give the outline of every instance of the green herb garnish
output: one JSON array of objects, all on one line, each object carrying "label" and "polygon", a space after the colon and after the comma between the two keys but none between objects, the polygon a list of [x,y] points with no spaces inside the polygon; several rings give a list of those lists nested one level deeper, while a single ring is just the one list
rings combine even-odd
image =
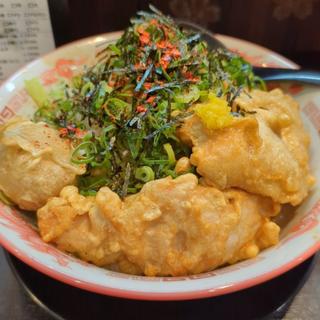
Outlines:
[{"label": "green herb garnish", "polygon": [[243,88],[252,88],[261,85],[261,81],[254,76],[251,66],[240,57],[225,50],[209,51],[206,44],[199,35],[183,32],[172,19],[164,15],[152,6],[150,12],[138,12],[137,17],[131,20],[131,24],[117,42],[109,45],[98,54],[98,63],[73,79],[65,88],[63,97],[42,105],[35,115],[35,121],[45,121],[59,129],[61,136],[72,140],[74,147],[72,159],[74,163],[86,164],[87,172],[77,180],[81,194],[92,195],[101,187],[106,185],[123,197],[128,193],[138,192],[145,182],[171,175],[176,176],[174,169],[177,158],[190,155],[191,150],[180,142],[175,135],[176,129],[190,113],[189,109],[192,104],[206,98],[210,91],[219,97],[224,95],[230,105]]}]

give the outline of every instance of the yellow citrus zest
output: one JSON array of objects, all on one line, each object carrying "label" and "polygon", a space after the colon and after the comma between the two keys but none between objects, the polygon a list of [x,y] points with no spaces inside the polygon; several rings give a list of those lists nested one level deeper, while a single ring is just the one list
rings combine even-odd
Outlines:
[{"label": "yellow citrus zest", "polygon": [[196,114],[201,120],[206,127],[210,129],[218,129],[226,127],[231,124],[233,117],[231,114],[231,109],[228,105],[226,100],[219,98],[213,94],[209,92],[208,100],[202,103],[195,104],[194,110]]}]

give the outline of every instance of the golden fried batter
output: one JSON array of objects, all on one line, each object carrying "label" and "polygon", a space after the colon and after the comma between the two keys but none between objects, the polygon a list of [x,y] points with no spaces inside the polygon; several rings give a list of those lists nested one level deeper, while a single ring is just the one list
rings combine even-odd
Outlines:
[{"label": "golden fried batter", "polygon": [[[56,243],[61,250],[77,254],[82,259],[93,263],[100,266],[107,265],[117,261],[119,255],[120,249],[119,243],[117,239],[117,234],[107,218],[104,215],[97,205],[94,197],[85,197],[78,194],[78,189],[74,186],[67,186],[62,189],[59,197],[51,198],[45,206],[38,210],[38,223],[41,235],[44,241]],[[110,198],[109,205],[114,205]]]},{"label": "golden fried batter", "polygon": [[[45,241],[55,243],[60,249],[77,254],[83,259],[101,266],[116,265],[119,271],[152,276],[169,275],[175,276],[198,273],[213,269],[226,263],[255,256],[260,249],[278,243],[279,227],[267,218],[278,213],[279,207],[271,199],[254,195],[235,189],[222,192],[212,187],[199,185],[197,177],[192,174],[186,174],[174,179],[170,177],[146,183],[139,193],[128,197],[123,201],[108,188],[101,188],[96,197],[84,197],[79,195],[75,187],[65,187],[58,198],[53,198],[42,208],[38,210],[38,220],[40,232]],[[263,238],[263,243],[259,243],[258,234]]]},{"label": "golden fried batter", "polygon": [[53,196],[58,195],[63,187],[73,183],[77,174],[83,174],[86,169],[70,164],[71,152],[70,144],[65,140],[61,139],[58,132],[43,123],[34,123],[28,120],[17,117],[12,120],[0,128],[0,190],[22,209],[31,210],[36,210],[45,204],[48,199]]},{"label": "golden fried batter", "polygon": [[199,174],[203,176],[205,183],[221,189],[236,187],[253,193],[271,197],[275,202],[297,205],[306,197],[314,181],[310,173],[308,163],[308,152],[309,138],[304,129],[300,118],[298,104],[289,96],[283,94],[281,90],[277,89],[270,92],[255,90],[250,92],[251,98],[244,94],[235,101],[243,110],[251,112],[246,117],[235,118],[230,126],[221,129],[211,130],[206,128],[199,118],[195,115],[186,120],[179,133],[180,138],[193,146],[191,159],[191,163],[196,166]]}]

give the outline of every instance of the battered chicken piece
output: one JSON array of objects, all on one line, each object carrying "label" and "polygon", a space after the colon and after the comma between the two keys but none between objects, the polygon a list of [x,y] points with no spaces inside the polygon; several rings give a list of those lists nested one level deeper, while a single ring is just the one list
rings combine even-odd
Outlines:
[{"label": "battered chicken piece", "polygon": [[61,139],[57,130],[53,129],[42,123],[34,123],[28,120],[18,117],[12,120],[0,128],[0,190],[22,209],[31,210],[36,210],[45,204],[50,197],[58,195],[62,188],[67,185],[73,184],[76,176],[84,173],[86,168],[70,164],[71,152],[71,147],[67,140]]},{"label": "battered chicken piece", "polygon": [[181,139],[192,146],[191,163],[196,166],[199,174],[203,177],[206,184],[222,189],[237,187],[252,193],[270,197],[276,202],[297,205],[303,201],[314,182],[314,178],[310,174],[308,163],[309,159],[308,152],[309,138],[304,129],[300,117],[298,104],[289,96],[283,94],[281,90],[277,89],[270,92],[255,90],[250,92],[251,98],[244,94],[235,101],[242,109],[251,112],[246,117],[234,119],[231,125],[222,129],[211,130],[206,128],[198,117],[194,115],[186,120],[179,133]]},{"label": "battered chicken piece", "polygon": [[[46,205],[37,211],[39,231],[44,241],[56,243],[59,249],[75,254],[85,261],[88,261],[100,266],[108,265],[118,261],[120,253],[120,246],[117,240],[118,236],[115,230],[103,213],[96,204],[95,197],[85,197],[79,194],[76,186],[67,186],[62,189],[60,196],[51,198]],[[114,195],[114,199],[109,198],[109,206],[115,205],[115,210],[118,199]]]},{"label": "battered chicken piece", "polygon": [[[78,196],[75,187],[65,187],[58,198],[52,198],[38,213],[39,229],[44,240],[57,244],[59,248],[76,254],[85,260],[104,266],[117,264],[119,270],[127,273],[144,274],[150,276],[170,275],[175,276],[200,273],[210,270],[229,262],[233,262],[255,256],[259,251],[258,235],[267,223],[273,225],[273,234],[264,240],[264,247],[272,245],[278,242],[279,227],[268,219],[277,214],[280,207],[270,199],[234,189],[222,192],[212,187],[199,185],[197,177],[192,174],[186,174],[174,179],[170,177],[146,183],[139,193],[128,197],[123,201],[108,188],[101,188],[95,199]],[[254,244],[256,250],[251,250]],[[87,204],[81,205],[84,200]],[[95,219],[100,223],[94,223]]]}]

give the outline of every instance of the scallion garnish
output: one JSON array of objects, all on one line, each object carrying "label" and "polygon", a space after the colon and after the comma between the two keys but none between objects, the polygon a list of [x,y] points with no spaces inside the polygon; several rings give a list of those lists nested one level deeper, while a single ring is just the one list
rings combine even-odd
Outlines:
[{"label": "scallion garnish", "polygon": [[155,176],[155,174],[152,168],[148,166],[142,166],[144,167],[140,167],[135,170],[135,178],[143,182],[148,182],[154,180]]},{"label": "scallion garnish", "polygon": [[[168,17],[150,5],[150,12],[141,11],[117,42],[110,44],[97,55],[97,64],[87,69],[81,74],[77,75],[61,91],[47,96],[38,81],[27,82],[26,86],[31,95],[41,106],[34,116],[35,121],[45,121],[59,130],[61,137],[69,139],[75,147],[72,156],[72,162],[79,164],[86,164],[86,173],[77,179],[81,194],[92,195],[102,186],[107,186],[123,197],[128,193],[138,192],[145,182],[171,175],[175,177],[174,167],[177,159],[184,156],[190,156],[191,150],[178,140],[175,133],[182,121],[192,113],[190,106],[205,99],[212,93],[218,97],[223,96],[230,105],[244,88],[263,87],[264,83],[253,74],[251,66],[237,55],[225,50],[209,51],[205,42],[196,34],[184,32]],[[242,117],[241,111],[232,110]]]}]

